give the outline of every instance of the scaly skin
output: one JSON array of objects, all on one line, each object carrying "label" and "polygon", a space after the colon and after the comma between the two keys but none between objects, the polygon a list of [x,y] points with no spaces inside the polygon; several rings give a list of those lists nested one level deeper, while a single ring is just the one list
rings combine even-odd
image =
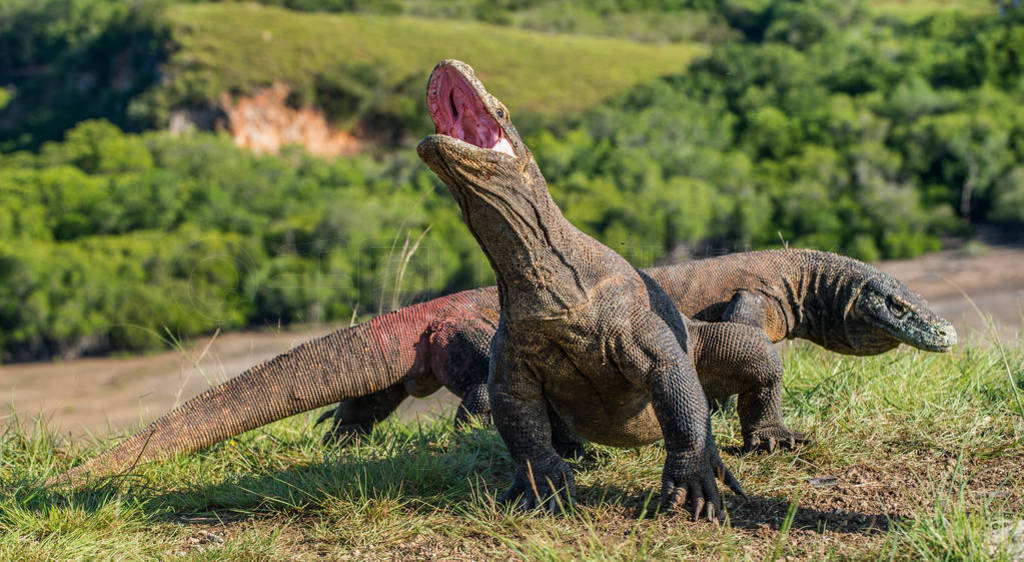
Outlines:
[{"label": "scaly skin", "polygon": [[[279,419],[348,397],[333,413],[336,421],[329,436],[361,434],[392,412],[408,395],[423,396],[443,386],[462,398],[457,421],[489,412],[486,382],[490,340],[496,330],[499,303],[495,286],[453,294],[386,314],[354,327],[342,329],[257,366],[183,404],[111,450],[49,482],[83,483],[88,477],[128,470],[137,462],[190,452]],[[736,254],[646,270],[664,288],[682,313],[713,322],[726,319],[748,322],[765,330],[773,342],[788,338],[807,338],[835,351],[863,355],[880,353],[901,343],[941,352],[957,341],[951,326],[928,309],[926,302],[897,280],[864,263],[827,253],[801,250],[771,250]],[[757,378],[758,373],[717,372],[711,354],[693,355],[705,393],[711,398],[723,396],[723,389]],[[775,437],[754,434],[756,419],[744,423],[744,439],[748,446],[770,447]],[[565,456],[575,455],[580,443],[564,435],[557,450]],[[697,324],[690,334],[698,349],[703,327]]]},{"label": "scaly skin", "polygon": [[[667,456],[662,475],[661,505],[670,509],[686,501],[696,516],[715,520],[722,510],[715,475],[739,493],[743,493],[720,459],[711,430],[707,403],[691,357],[694,340],[684,320],[660,286],[610,249],[578,230],[562,216],[534,159],[510,121],[507,108],[485,90],[469,66],[457,61],[443,61],[433,70],[428,86],[428,106],[439,132],[422,140],[417,149],[422,160],[447,184],[467,223],[496,273],[500,311],[498,329],[492,341],[488,385],[493,421],[517,465],[515,482],[502,499],[518,501],[525,508],[572,504],[574,492],[573,474],[552,443],[551,411],[574,433],[595,442],[622,447],[640,446],[664,437]],[[736,360],[734,364],[776,367],[766,381],[773,391],[753,394],[747,385],[736,390],[751,397],[748,417],[757,420],[757,431],[779,414],[781,365],[765,335],[748,326],[736,326],[729,336],[704,341],[706,354]]]},{"label": "scaly skin", "polygon": [[[485,417],[491,412],[486,387],[489,344],[497,325],[499,305],[496,286],[456,293],[391,312],[350,328],[344,328],[254,368],[189,401],[140,432],[140,436],[154,435],[147,445],[145,437],[134,437],[63,476],[80,484],[88,474],[101,475],[129,469],[134,463],[197,450],[262,425],[262,419],[273,421],[304,410],[274,406],[288,381],[314,376],[323,381],[334,376],[350,398],[326,413],[336,421],[324,440],[347,438],[369,431],[373,424],[389,416],[407,396],[424,396],[442,386],[462,398],[456,420],[461,423],[473,415]],[[951,325],[933,313],[923,299],[894,278],[862,262],[824,252],[804,250],[765,250],[705,259],[645,270],[662,286],[683,314],[708,321],[743,321],[764,330],[772,342],[796,338],[810,339],[833,351],[861,355],[880,353],[901,343],[932,351],[947,351],[957,340]],[[716,375],[706,355],[694,359],[705,393],[711,398],[721,398],[737,374],[726,371]],[[744,435],[746,446],[770,448],[773,443]],[[570,442],[558,448],[567,458],[579,444]],[[257,409],[269,412],[255,417]]]},{"label": "scaly skin", "polygon": [[[440,384],[432,372],[457,370],[460,365],[445,362],[444,357],[428,352],[431,347],[457,349],[476,336],[473,346],[487,342],[494,327],[475,336],[470,327],[486,322],[477,315],[459,331],[447,330],[441,318],[465,316],[472,308],[476,292],[467,291],[450,297],[408,307],[305,343],[288,352],[256,366],[184,403],[104,454],[49,480],[47,484],[66,483],[77,486],[89,479],[131,469],[135,463],[195,451],[257,427],[341,400],[372,395],[379,404],[382,396],[424,396],[437,390]],[[457,381],[446,381],[457,392],[462,390]],[[426,331],[415,328],[425,324],[435,329]],[[463,360],[467,353],[452,355]]]},{"label": "scaly skin", "polygon": [[[903,344],[929,351],[947,352],[956,342],[956,332],[948,321],[936,315],[922,298],[898,280],[863,262],[826,252],[811,250],[763,250],[703,259],[645,270],[666,292],[683,315],[710,322],[736,321],[762,329],[773,343],[788,339],[807,339],[835,352],[856,355],[876,355]],[[429,352],[454,368],[433,370],[438,383],[463,398],[456,420],[458,424],[472,414],[485,418],[489,412],[486,383],[489,354],[488,344],[498,317],[499,305],[496,286],[442,297],[438,301],[463,296],[471,302],[462,317],[447,316],[428,319],[416,328],[419,337],[425,337],[436,323],[468,331],[459,341],[474,341],[476,345],[432,346]],[[320,421],[334,416],[335,426],[325,437],[325,442],[369,431],[373,424],[356,425],[360,420],[385,418],[406,396],[370,395],[347,400],[341,409],[327,410]],[[729,373],[724,373],[721,379],[707,376],[699,363],[697,367],[706,395],[719,396],[716,386],[728,385]]]}]

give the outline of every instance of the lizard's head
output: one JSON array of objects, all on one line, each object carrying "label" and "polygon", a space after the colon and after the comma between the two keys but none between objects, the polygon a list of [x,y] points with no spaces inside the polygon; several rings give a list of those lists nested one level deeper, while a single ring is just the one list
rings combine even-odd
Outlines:
[{"label": "lizard's head", "polygon": [[472,195],[476,198],[492,199],[496,196],[506,200],[506,204],[513,203],[515,192],[527,197],[533,195],[532,185],[523,181],[524,173],[539,176],[539,171],[532,155],[523,142],[511,121],[508,109],[484,88],[469,65],[455,60],[444,60],[435,67],[430,77],[427,89],[427,105],[437,131],[423,139],[416,148],[420,157],[449,187],[460,204],[465,202],[465,195]]},{"label": "lizard's head", "polygon": [[848,335],[857,354],[877,353],[893,348],[902,343],[924,350],[939,352],[949,351],[957,342],[957,334],[951,323],[934,313],[922,297],[908,288],[900,281],[868,265],[869,272],[846,317]]}]

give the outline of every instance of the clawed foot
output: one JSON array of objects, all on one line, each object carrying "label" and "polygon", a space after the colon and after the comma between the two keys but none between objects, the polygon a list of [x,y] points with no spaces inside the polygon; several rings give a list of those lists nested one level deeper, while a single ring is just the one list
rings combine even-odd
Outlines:
[{"label": "clawed foot", "polygon": [[351,423],[344,423],[344,421],[336,416],[337,408],[324,412],[313,425],[317,425],[329,419],[333,419],[331,426],[322,438],[322,443],[327,446],[346,446],[357,441],[359,437],[369,434],[372,430],[372,423],[367,424],[363,422]]},{"label": "clawed foot", "polygon": [[669,454],[662,478],[661,503],[662,509],[669,511],[681,505],[698,520],[704,515],[709,521],[717,523],[723,516],[722,504],[716,481],[716,477],[724,483],[737,494],[747,498],[739,483],[724,465],[715,450],[708,460],[697,458],[688,454]]},{"label": "clawed foot", "polygon": [[529,510],[542,507],[552,512],[567,511],[573,506],[575,493],[574,480],[571,470],[564,461],[560,460],[546,470],[530,470],[529,464],[526,469],[518,469],[512,486],[498,501],[502,503],[513,503],[522,509]]},{"label": "clawed foot", "polygon": [[561,442],[553,442],[553,446],[557,453],[564,459],[568,461],[579,462],[583,462],[591,458],[584,444],[583,443]]},{"label": "clawed foot", "polygon": [[807,438],[802,433],[793,431],[783,425],[766,427],[755,430],[750,434],[744,436],[744,450],[748,452],[753,451],[763,451],[772,452],[778,447],[794,449],[798,446],[808,444],[811,440]]}]

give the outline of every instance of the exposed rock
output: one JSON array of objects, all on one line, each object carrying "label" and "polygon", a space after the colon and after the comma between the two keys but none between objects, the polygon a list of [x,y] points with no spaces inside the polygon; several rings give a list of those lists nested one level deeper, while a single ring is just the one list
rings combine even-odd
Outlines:
[{"label": "exposed rock", "polygon": [[299,144],[312,154],[323,156],[351,155],[360,149],[360,142],[348,132],[332,129],[322,112],[309,107],[296,109],[289,107],[286,102],[291,89],[284,84],[276,82],[272,86],[258,91],[251,96],[243,96],[233,100],[227,93],[221,95],[221,106],[227,117],[227,128],[234,139],[236,145],[246,147],[258,153],[277,153],[283,145]]},{"label": "exposed rock", "polygon": [[351,133],[333,128],[329,125],[323,112],[309,107],[295,109],[286,103],[291,90],[287,85],[276,81],[272,86],[257,90],[253,95],[233,97],[226,92],[221,95],[219,104],[204,106],[177,108],[170,113],[168,128],[173,134],[181,134],[193,129],[208,131],[228,131],[237,146],[248,148],[257,153],[278,153],[283,146],[290,144],[302,145],[311,154],[327,157],[349,155],[359,152],[362,144]]}]

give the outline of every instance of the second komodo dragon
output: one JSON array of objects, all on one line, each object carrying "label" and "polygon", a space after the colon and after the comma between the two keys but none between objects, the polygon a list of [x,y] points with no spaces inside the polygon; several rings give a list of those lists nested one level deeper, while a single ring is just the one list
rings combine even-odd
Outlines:
[{"label": "second komodo dragon", "polygon": [[[491,344],[488,386],[493,420],[517,467],[514,482],[502,500],[517,502],[524,507],[571,505],[575,494],[573,472],[552,443],[554,418],[576,435],[607,446],[636,447],[664,438],[667,457],[662,471],[661,504],[668,509],[686,503],[696,517],[715,519],[723,511],[715,475],[739,493],[743,493],[720,459],[711,429],[708,406],[691,357],[694,342],[688,338],[687,324],[663,290],[614,251],[580,231],[565,219],[552,199],[539,168],[509,118],[508,109],[484,89],[467,64],[449,59],[436,66],[428,82],[427,104],[438,131],[416,147],[422,160],[446,183],[462,211],[463,218],[496,272],[500,311],[498,326]],[[740,324],[707,324],[719,329],[714,338],[702,342],[705,351],[734,366],[750,366],[752,377],[738,384],[742,424],[792,436],[781,424],[780,400],[781,364],[762,331]]]},{"label": "second komodo dragon", "polygon": [[[921,297],[897,279],[868,264],[828,252],[795,249],[745,252],[646,269],[646,273],[665,290],[682,315],[710,322],[728,321],[748,324],[763,329],[773,343],[788,339],[805,339],[838,353],[864,356],[882,353],[903,344],[927,351],[946,352],[958,341],[952,324],[935,314]],[[333,418],[332,427],[325,436],[325,442],[345,440],[371,431],[374,424],[388,417],[408,396],[425,397],[443,386],[462,399],[456,414],[457,426],[472,416],[485,416],[490,410],[486,387],[490,341],[497,327],[499,304],[496,286],[451,294],[394,311],[345,330],[370,330],[379,341],[394,342],[408,353],[380,356],[377,349],[349,349],[344,353],[352,360],[367,361],[390,374],[398,382],[382,391],[344,401],[322,415],[318,422]],[[706,393],[715,394],[708,386],[717,385],[706,362],[699,356],[694,360]],[[774,443],[746,443],[771,449]]]}]

